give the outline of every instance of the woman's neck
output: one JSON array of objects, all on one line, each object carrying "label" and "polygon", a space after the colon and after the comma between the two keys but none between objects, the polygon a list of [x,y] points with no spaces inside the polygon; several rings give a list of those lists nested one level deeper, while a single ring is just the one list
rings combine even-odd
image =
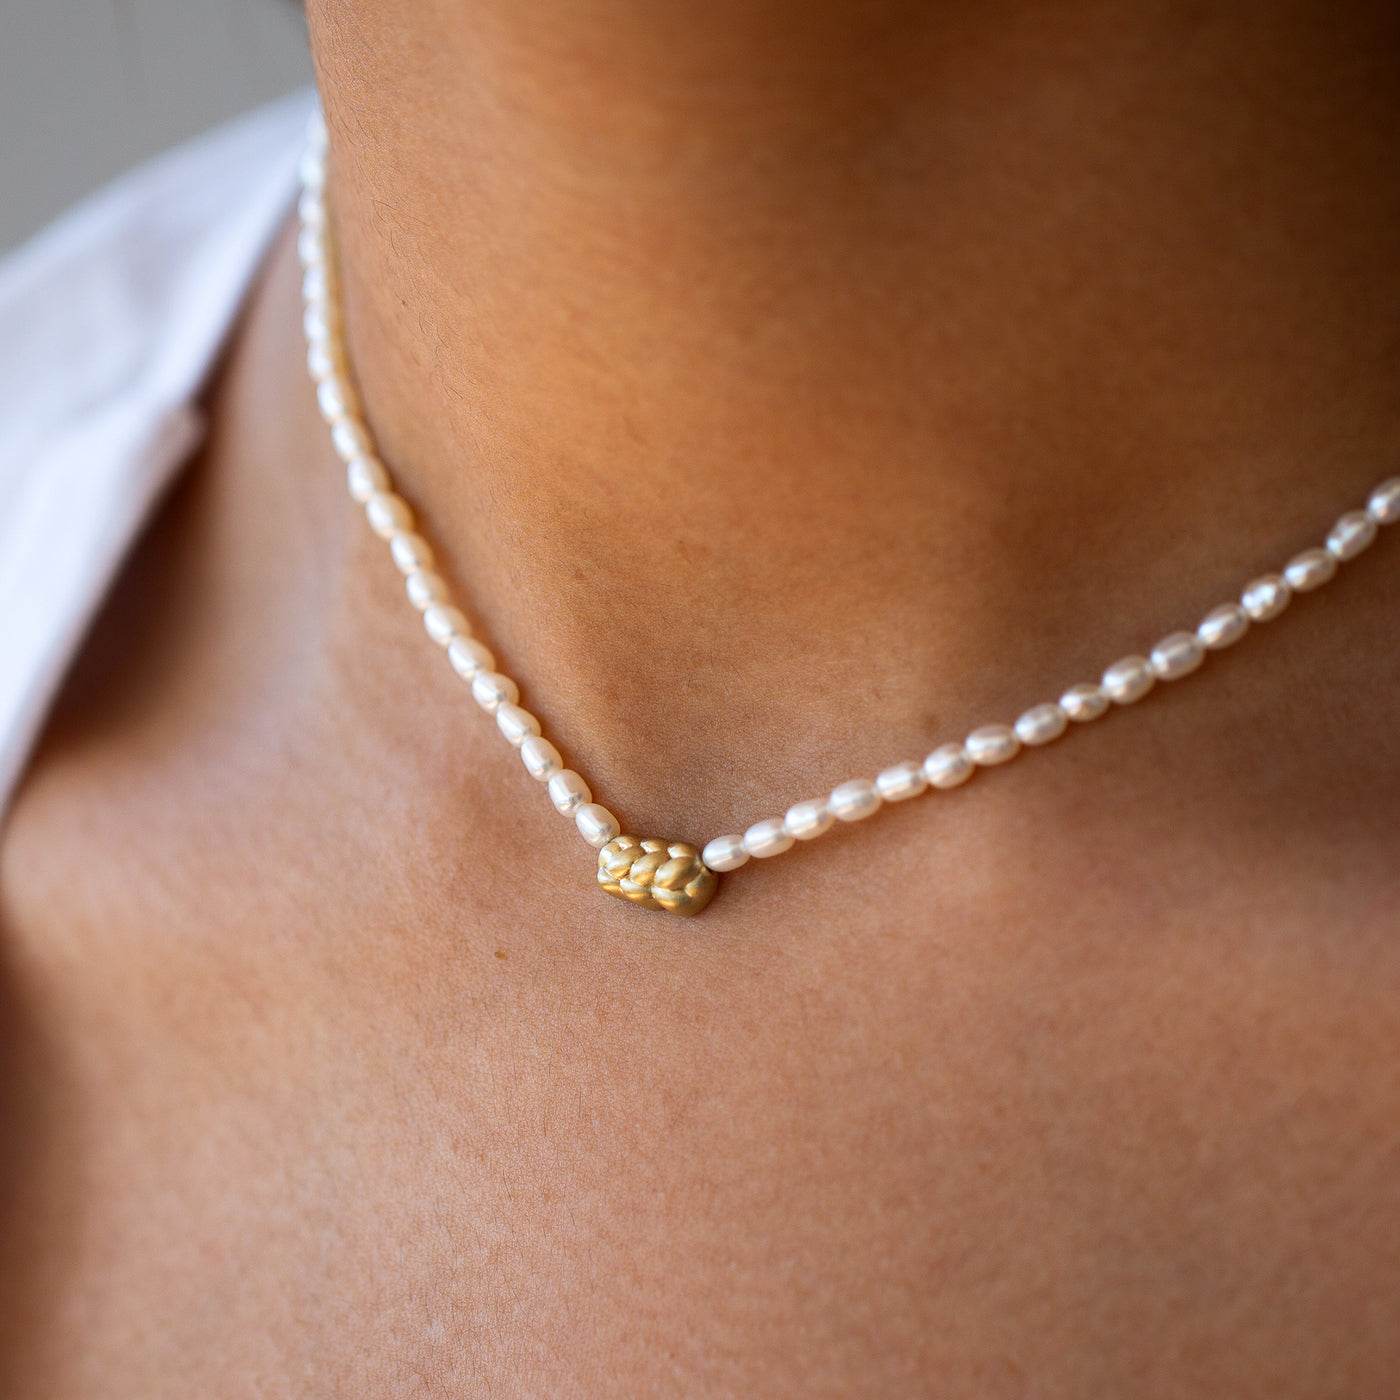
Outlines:
[{"label": "woman's neck", "polygon": [[[1181,623],[1318,532],[1388,467],[1384,449],[1400,435],[1400,180],[1400,31],[1391,5],[1192,6],[731,3],[653,6],[638,0],[404,0],[371,6],[316,0],[309,6],[333,139],[333,194],[356,370],[387,461],[422,512],[481,622],[568,741],[587,732],[598,765],[625,765],[637,725],[649,725],[651,753],[707,744],[778,784],[829,750],[843,771],[898,754],[913,736],[990,718]],[[737,752],[736,721],[759,739]]]}]

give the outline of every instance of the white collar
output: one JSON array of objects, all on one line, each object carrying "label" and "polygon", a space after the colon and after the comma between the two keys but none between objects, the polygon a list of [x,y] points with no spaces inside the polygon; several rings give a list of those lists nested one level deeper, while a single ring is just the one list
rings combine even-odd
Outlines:
[{"label": "white collar", "polygon": [[169,483],[200,442],[205,427],[196,400],[242,305],[247,289],[295,196],[297,162],[314,95],[304,92],[256,111],[134,171],[86,201],[0,263],[0,811],[7,804],[66,671],[127,552]]}]

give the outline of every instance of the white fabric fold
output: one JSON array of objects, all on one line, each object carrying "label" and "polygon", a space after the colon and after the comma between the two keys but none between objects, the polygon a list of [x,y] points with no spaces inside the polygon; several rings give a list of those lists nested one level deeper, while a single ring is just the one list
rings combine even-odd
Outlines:
[{"label": "white fabric fold", "polygon": [[295,197],[297,162],[315,95],[301,92],[228,125],[134,171],[79,206],[0,263],[0,811],[7,805],[62,680],[128,551],[168,485],[199,445],[204,429],[197,399],[239,313],[251,282]]}]

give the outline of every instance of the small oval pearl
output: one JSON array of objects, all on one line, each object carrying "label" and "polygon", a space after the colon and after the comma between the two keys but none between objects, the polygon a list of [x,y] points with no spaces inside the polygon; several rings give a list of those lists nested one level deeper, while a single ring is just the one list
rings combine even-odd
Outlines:
[{"label": "small oval pearl", "polygon": [[928,779],[920,762],[907,761],[883,770],[876,778],[876,786],[884,802],[898,802],[910,799],[923,793],[928,788]]},{"label": "small oval pearl", "polygon": [[1327,538],[1326,548],[1339,562],[1353,559],[1371,545],[1377,536],[1377,523],[1366,511],[1355,510],[1346,513],[1337,520]]},{"label": "small oval pearl", "polygon": [[389,542],[392,557],[400,572],[407,576],[419,571],[431,569],[435,562],[435,555],[429,543],[419,534],[409,531],[396,533]]},{"label": "small oval pearl", "polygon": [[353,394],[347,382],[338,376],[324,378],[317,386],[317,398],[319,410],[324,421],[331,426],[353,416],[355,407]]},{"label": "small oval pearl", "polygon": [[770,858],[788,850],[794,845],[794,837],[787,831],[783,819],[774,818],[761,821],[749,827],[743,837],[743,846],[748,855],[758,858]]},{"label": "small oval pearl", "polygon": [[578,773],[564,768],[550,777],[548,781],[548,794],[556,810],[563,816],[574,816],[581,807],[592,802],[591,789]]},{"label": "small oval pearl", "polygon": [[[310,368],[312,351],[321,352],[317,364],[326,368],[327,372],[314,376],[318,390],[321,382],[331,378],[340,378],[345,372],[344,346],[332,332],[329,318],[334,314],[331,305],[325,302],[307,302],[303,314],[303,328],[306,334],[308,368]],[[329,423],[336,421],[336,416],[327,416],[322,409],[322,416]]]},{"label": "small oval pearl", "polygon": [[1057,703],[1036,705],[1019,717],[1014,726],[1015,734],[1019,741],[1026,746],[1040,746],[1051,742],[1064,734],[1068,723],[1067,716]]},{"label": "small oval pearl", "polygon": [[373,447],[367,431],[362,423],[349,419],[345,419],[333,424],[331,431],[332,442],[338,456],[347,464],[357,458],[374,457]]},{"label": "small oval pearl", "polygon": [[1241,597],[1241,604],[1253,622],[1262,622],[1272,620],[1281,614],[1289,604],[1292,590],[1286,580],[1278,574],[1269,574],[1252,581],[1246,588]]},{"label": "small oval pearl", "polygon": [[715,838],[706,844],[702,852],[702,862],[714,872],[722,873],[736,869],[747,863],[751,857],[744,847],[744,836],[737,834],[731,834]]},{"label": "small oval pearl", "polygon": [[335,338],[335,313],[328,303],[320,302],[312,302],[305,306],[303,312],[303,330],[308,346],[315,345],[329,346]]},{"label": "small oval pearl", "polygon": [[1131,655],[1116,662],[1105,671],[1101,680],[1101,687],[1110,700],[1119,705],[1135,703],[1153,689],[1156,678],[1150,662],[1144,657]]},{"label": "small oval pearl", "polygon": [[324,263],[306,267],[303,272],[302,285],[303,313],[312,306],[327,308],[335,304],[332,294],[332,279],[330,270]]},{"label": "small oval pearl", "polygon": [[298,233],[309,229],[319,235],[322,250],[320,258],[313,255],[309,241],[304,252],[299,236],[297,246],[299,259],[304,267],[325,265],[325,251],[329,246],[326,240],[328,220],[328,212],[321,185],[303,188],[298,199]]},{"label": "small oval pearl", "polygon": [[302,284],[303,303],[324,303],[328,301],[331,287],[330,277],[327,268],[321,264],[305,269]]},{"label": "small oval pearl", "polygon": [[299,233],[297,243],[297,251],[300,262],[304,268],[326,264],[327,245],[323,229],[304,227]]},{"label": "small oval pearl", "polygon": [[594,848],[601,848],[617,837],[621,831],[619,822],[607,809],[598,804],[589,802],[580,806],[574,814],[577,828],[587,843]]},{"label": "small oval pearl", "polygon": [[1294,591],[1300,593],[1311,591],[1328,582],[1336,574],[1337,560],[1326,548],[1311,548],[1295,556],[1284,569],[1284,577]]},{"label": "small oval pearl", "polygon": [[931,787],[942,790],[951,789],[969,780],[975,771],[975,766],[961,743],[946,743],[933,751],[924,761],[923,768]]},{"label": "small oval pearl", "polygon": [[1243,607],[1236,603],[1226,603],[1212,610],[1198,626],[1196,636],[1203,646],[1210,650],[1221,650],[1238,642],[1249,629],[1249,618]]},{"label": "small oval pearl", "polygon": [[423,611],[423,620],[425,629],[430,638],[439,646],[449,647],[454,640],[469,632],[469,623],[459,609],[447,604],[432,604]]},{"label": "small oval pearl", "polygon": [[327,168],[323,148],[311,139],[301,157],[298,168],[300,182],[308,191],[319,192],[325,185]]},{"label": "small oval pearl", "polygon": [[434,605],[443,603],[450,597],[447,583],[436,573],[425,570],[418,570],[408,575],[405,581],[405,589],[409,599],[415,608],[422,611]]},{"label": "small oval pearl", "polygon": [[338,347],[321,343],[309,343],[306,358],[307,369],[314,383],[319,384],[322,380],[343,373],[344,365]]},{"label": "small oval pearl", "polygon": [[520,747],[526,738],[541,735],[541,726],[539,720],[531,713],[514,703],[504,702],[495,709],[495,716],[499,731],[513,747]]},{"label": "small oval pearl", "polygon": [[1101,717],[1110,708],[1110,701],[1100,685],[1088,683],[1080,683],[1069,688],[1061,697],[1058,704],[1068,719],[1076,723],[1086,723]]},{"label": "small oval pearl", "polygon": [[353,500],[362,505],[375,493],[386,491],[390,485],[389,475],[380,462],[371,456],[359,456],[351,459],[346,468],[348,490]]},{"label": "small oval pearl", "polygon": [[882,805],[882,799],[875,783],[866,779],[853,779],[838,785],[828,797],[829,808],[836,818],[844,822],[853,822],[869,817]]},{"label": "small oval pearl", "polygon": [[979,727],[966,737],[964,746],[973,763],[980,767],[995,766],[1011,760],[1020,750],[1021,742],[1012,727],[1002,724],[991,724]]},{"label": "small oval pearl", "polygon": [[411,510],[403,499],[390,490],[381,490],[372,494],[365,503],[366,517],[374,533],[387,540],[397,532],[410,530],[414,522]]},{"label": "small oval pearl", "polygon": [[558,751],[550,742],[539,735],[525,735],[520,745],[521,759],[531,777],[540,782],[545,782],[563,769],[562,758]]},{"label": "small oval pearl", "polygon": [[1390,478],[1375,488],[1368,501],[1367,514],[1379,525],[1393,524],[1400,520],[1400,476]]},{"label": "small oval pearl", "polygon": [[472,681],[472,696],[483,710],[493,714],[500,705],[506,703],[515,704],[519,698],[517,683],[499,672],[478,672]]},{"label": "small oval pearl", "polygon": [[1157,643],[1151,653],[1150,661],[1153,671],[1159,680],[1170,681],[1182,678],[1200,668],[1205,658],[1205,648],[1194,632],[1181,631],[1170,634]]},{"label": "small oval pearl", "polygon": [[799,802],[789,809],[785,816],[783,824],[789,835],[798,840],[810,840],[818,837],[831,828],[835,818],[825,798]]},{"label": "small oval pearl", "polygon": [[456,673],[464,679],[472,681],[479,672],[494,671],[496,663],[494,656],[483,644],[466,634],[464,628],[449,640],[447,651],[449,661]]},{"label": "small oval pearl", "polygon": [[320,228],[325,224],[325,207],[319,191],[313,188],[303,190],[298,199],[297,206],[298,217],[302,225]]}]

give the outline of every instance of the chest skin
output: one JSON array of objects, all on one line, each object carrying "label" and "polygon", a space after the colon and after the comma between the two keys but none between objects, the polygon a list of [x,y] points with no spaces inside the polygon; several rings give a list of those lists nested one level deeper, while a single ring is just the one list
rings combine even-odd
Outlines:
[{"label": "chest skin", "polygon": [[[1331,770],[1301,754],[1269,771],[1268,736],[1237,719],[1238,779],[1228,784],[1181,746],[1211,692],[1175,692],[1029,762],[727,878],[709,912],[691,923],[636,911],[594,891],[588,856],[492,743],[425,680],[422,704],[444,706],[438,741],[415,753],[365,729],[304,675],[260,696],[172,711],[138,675],[92,691],[80,675],[18,802],[5,839],[5,1287],[11,1393],[35,1397],[220,1396],[1350,1396],[1389,1394],[1400,1356],[1400,891],[1391,842],[1375,840],[1375,773]],[[1182,779],[1153,794],[1150,758]],[[1254,664],[1290,665],[1285,646]]]},{"label": "chest skin", "polygon": [[[408,622],[375,542],[354,537],[314,411],[278,416],[277,385],[302,382],[292,261],[283,255],[214,396],[211,447],[138,552],[67,688],[0,842],[0,1333],[10,1394],[36,1397],[601,1397],[1284,1398],[1387,1396],[1400,1369],[1400,751],[1394,737],[1400,541],[1384,540],[1335,582],[1193,678],[1012,765],[731,875],[697,921],[643,913],[597,892],[589,857]],[[721,731],[727,759],[681,781],[694,839],[735,826],[749,758]],[[667,806],[665,768],[617,809]],[[843,749],[833,782],[864,762]],[[345,580],[316,572],[343,555]]]}]

